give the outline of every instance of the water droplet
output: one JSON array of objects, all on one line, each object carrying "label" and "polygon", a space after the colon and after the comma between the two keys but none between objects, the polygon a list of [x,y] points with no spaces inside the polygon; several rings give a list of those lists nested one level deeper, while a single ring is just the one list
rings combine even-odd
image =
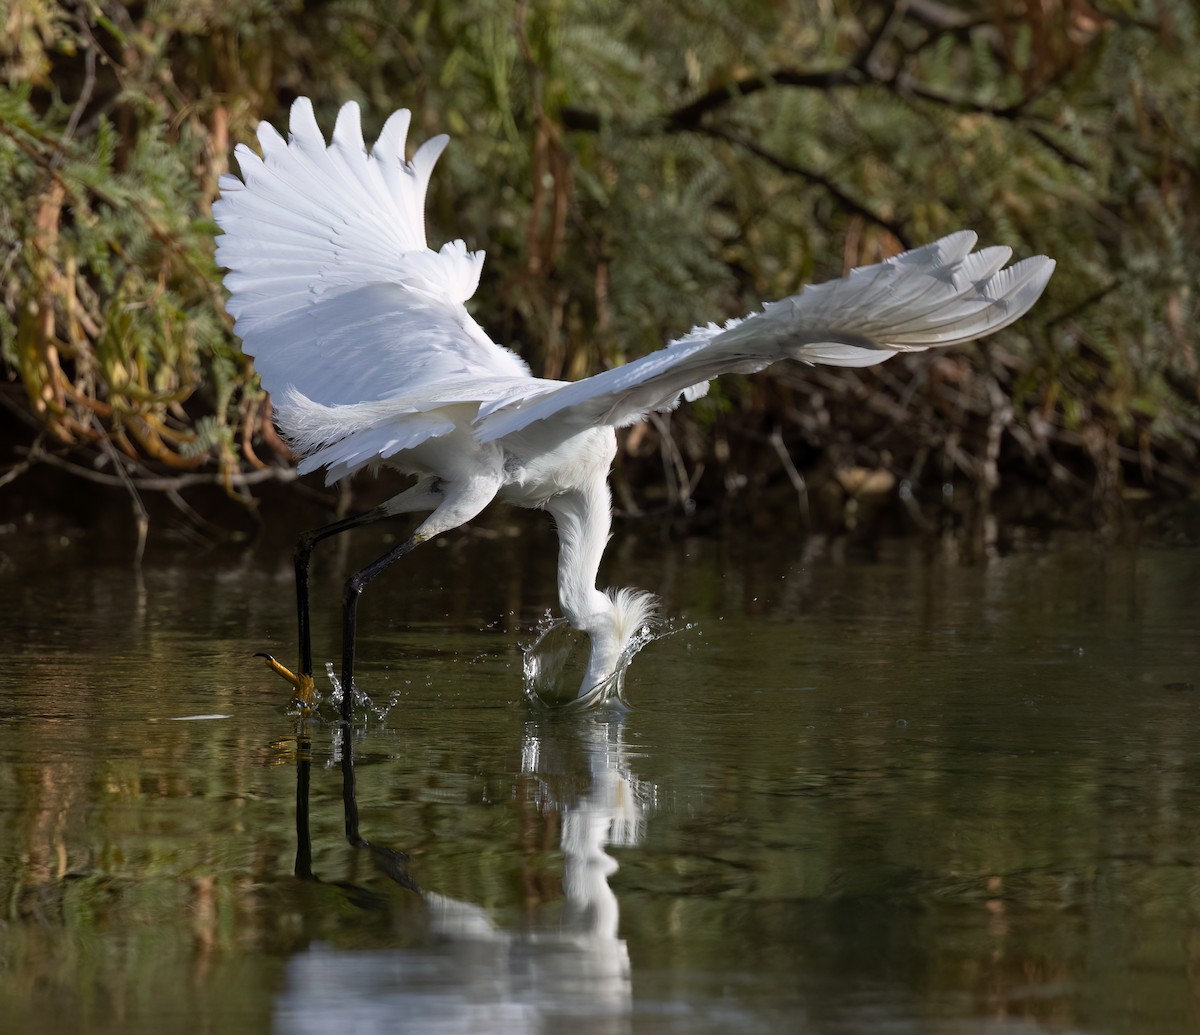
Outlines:
[{"label": "water droplet", "polygon": [[624,692],[625,675],[634,656],[648,644],[678,631],[670,621],[643,624],[625,646],[618,660],[615,670],[609,677],[582,693],[577,691],[589,651],[587,635],[572,628],[565,618],[554,618],[548,611],[538,624],[534,641],[523,647],[523,672],[526,697],[536,705],[579,709],[614,700],[625,705]]}]

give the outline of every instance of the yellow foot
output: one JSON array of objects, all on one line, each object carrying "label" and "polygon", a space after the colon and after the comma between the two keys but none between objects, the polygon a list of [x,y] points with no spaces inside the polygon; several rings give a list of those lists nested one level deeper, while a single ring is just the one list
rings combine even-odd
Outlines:
[{"label": "yellow foot", "polygon": [[255,657],[262,657],[269,668],[290,683],[294,689],[292,703],[298,705],[303,715],[310,715],[316,703],[316,696],[313,678],[310,674],[304,674],[296,675],[270,655],[265,653],[257,653]]}]

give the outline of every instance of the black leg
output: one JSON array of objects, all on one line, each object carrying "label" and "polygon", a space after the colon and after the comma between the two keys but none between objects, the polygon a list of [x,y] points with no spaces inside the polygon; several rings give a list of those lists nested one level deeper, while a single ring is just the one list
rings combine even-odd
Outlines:
[{"label": "black leg", "polygon": [[393,515],[382,507],[377,507],[370,510],[303,533],[298,540],[294,554],[300,658],[300,676],[312,678],[313,672],[311,629],[311,611],[309,585],[309,572],[312,553],[318,542],[346,531],[383,520]]},{"label": "black leg", "polygon": [[363,589],[379,574],[426,539],[415,534],[410,536],[372,563],[354,574],[346,582],[343,603],[342,708],[342,722],[349,723],[351,719],[354,694],[353,677],[355,650],[357,606]]}]

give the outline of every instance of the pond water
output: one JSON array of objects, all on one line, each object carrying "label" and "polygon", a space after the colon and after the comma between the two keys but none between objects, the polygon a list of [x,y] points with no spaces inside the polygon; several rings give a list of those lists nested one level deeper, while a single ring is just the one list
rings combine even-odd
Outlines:
[{"label": "pond water", "polygon": [[[268,649],[290,664],[296,651],[288,544],[238,551],[159,544],[137,575],[126,557],[98,560],[94,542],[0,536],[0,587],[7,647],[0,677],[0,1007],[10,1031],[371,1032],[1180,1032],[1200,1029],[1200,550],[1117,547],[1071,541],[966,565],[927,543],[883,542],[865,556],[833,541],[617,538],[605,568],[608,582],[658,591],[673,629],[635,657],[625,686],[630,708],[564,713],[532,709],[522,694],[522,649],[553,599],[553,533],[538,523],[514,535],[506,525],[428,545],[370,587],[361,606],[358,682],[377,707],[358,710],[347,761],[344,732],[326,709],[305,724],[287,710],[287,687],[250,655]],[[315,649],[319,664],[338,657],[339,580],[385,542],[366,531],[354,543],[318,551]],[[347,842],[342,778],[352,775],[363,846]],[[311,839],[297,878],[297,804]]]}]

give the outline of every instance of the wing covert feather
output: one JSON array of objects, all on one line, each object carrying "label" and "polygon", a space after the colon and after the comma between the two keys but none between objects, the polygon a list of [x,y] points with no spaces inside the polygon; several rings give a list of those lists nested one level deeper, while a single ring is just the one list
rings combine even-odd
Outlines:
[{"label": "wing covert feather", "polygon": [[433,252],[427,242],[423,209],[432,171],[449,138],[433,137],[404,159],[411,116],[406,109],[393,112],[370,149],[363,138],[357,104],[343,105],[327,143],[307,98],[293,104],[287,140],[266,122],[257,127],[260,154],[241,144],[235,149],[242,176],[223,175],[213,214],[224,233],[217,241],[217,261],[227,267],[228,309],[266,389],[276,395],[279,425],[305,456],[303,470],[327,467],[330,480],[407,452],[471,419],[479,442],[493,442],[547,420],[563,436],[592,425],[624,426],[704,394],[709,380],[727,372],[752,373],[784,358],[841,366],[869,366],[902,352],[962,343],[1005,327],[1033,306],[1053,272],[1054,262],[1042,255],[1009,265],[1010,248],[976,248],[976,234],[964,230],[776,302],[745,318],[699,327],[654,353],[573,384],[534,379],[522,359],[492,341],[463,307],[477,287],[484,256],[455,239]]},{"label": "wing covert feather", "polygon": [[570,427],[604,424],[623,426],[644,418],[649,412],[671,410],[683,399],[702,394],[707,380],[726,372],[752,373],[782,359],[841,366],[867,366],[881,363],[897,353],[962,343],[1005,327],[1025,313],[1040,296],[1056,264],[1042,255],[1004,267],[1012,252],[1001,246],[973,251],[977,235],[962,230],[930,244],[853,271],[841,279],[807,287],[799,294],[764,306],[761,312],[728,323],[698,328],[668,346],[625,365],[528,399],[517,400],[481,413],[475,429],[480,441],[494,441],[549,419]]}]

